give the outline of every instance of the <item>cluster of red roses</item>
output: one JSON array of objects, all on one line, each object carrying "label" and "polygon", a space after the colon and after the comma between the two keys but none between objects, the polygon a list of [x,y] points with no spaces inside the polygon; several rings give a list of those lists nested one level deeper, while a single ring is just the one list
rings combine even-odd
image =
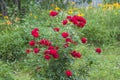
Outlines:
[{"label": "cluster of red roses", "polygon": [[[81,16],[75,15],[73,16],[67,16],[65,20],[62,21],[62,24],[65,25],[69,22],[67,21],[71,22],[78,27],[84,28],[82,27],[84,27],[86,23],[86,19],[85,19]],[[54,11],[52,11],[48,14],[53,17],[54,17],[58,15],[58,12]]]},{"label": "cluster of red roses", "polygon": [[[44,53],[44,57],[46,60],[50,60],[51,58],[52,57],[56,59],[60,58],[59,57],[59,56],[58,52],[59,48],[58,46],[53,46],[51,41],[48,41],[50,40],[43,38],[45,39],[41,39],[40,41],[31,40],[29,43],[30,46],[33,47],[33,50],[27,49],[26,52],[28,55],[31,51],[32,52],[36,53],[34,54],[39,53],[40,49],[39,47],[43,47],[44,47],[48,48],[42,53]],[[66,25],[68,22],[69,21],[71,22],[78,27],[79,27],[83,28],[86,23],[86,21],[83,17],[75,15],[73,16],[67,16],[67,19],[63,20],[62,23],[64,25]],[[67,32],[62,32],[61,35],[65,41],[66,43],[62,46],[65,48],[69,47],[69,44],[73,43],[74,45],[75,41],[74,41],[70,38],[70,34]],[[34,28],[31,32],[31,35],[35,38],[36,38],[40,37],[39,33],[39,29],[38,28]],[[77,50],[72,50],[74,51],[70,51],[72,52],[70,53],[72,57],[77,58],[81,58],[81,53],[76,51]],[[54,17],[59,14],[58,13],[58,12],[55,11],[51,11],[49,14],[50,16]],[[72,76],[72,72],[70,70],[66,70],[65,74],[69,77]],[[83,38],[85,37],[81,38],[81,42],[84,44],[87,43],[87,38]],[[53,28],[53,29],[55,32],[59,32],[60,30],[60,28],[56,27],[57,28]],[[101,53],[101,49],[100,48],[96,48],[96,52]],[[39,46],[38,48],[36,45],[40,45]]]},{"label": "cluster of red roses", "polygon": [[84,27],[86,23],[86,19],[85,19],[81,16],[73,15],[75,16],[67,16],[67,19],[63,20],[62,23],[64,25],[65,25],[69,22],[68,21],[72,23],[76,26],[80,28],[83,28]]},{"label": "cluster of red roses", "polygon": [[81,57],[81,53],[74,50],[74,51],[71,52],[71,55],[76,58],[80,58]]}]

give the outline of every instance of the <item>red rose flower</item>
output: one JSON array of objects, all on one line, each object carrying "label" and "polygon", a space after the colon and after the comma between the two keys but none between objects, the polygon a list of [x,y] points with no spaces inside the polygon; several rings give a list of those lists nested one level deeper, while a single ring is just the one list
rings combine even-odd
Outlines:
[{"label": "red rose flower", "polygon": [[50,55],[46,55],[43,57],[47,60],[50,60],[51,56]]},{"label": "red rose flower", "polygon": [[74,50],[74,51],[71,52],[71,55],[76,58],[81,58],[82,54],[81,56],[81,53]]},{"label": "red rose flower", "polygon": [[62,35],[63,38],[67,38],[69,36],[68,32],[63,32]]},{"label": "red rose flower", "polygon": [[34,48],[34,53],[39,53],[40,49],[38,48]]},{"label": "red rose flower", "polygon": [[54,31],[59,32],[60,28],[53,28]]},{"label": "red rose flower", "polygon": [[82,56],[79,52],[75,54],[77,58],[81,58],[81,56]]},{"label": "red rose flower", "polygon": [[73,16],[67,16],[67,18],[69,21],[72,17]]},{"label": "red rose flower", "polygon": [[31,52],[30,48],[29,50],[28,48],[25,52],[28,54]]},{"label": "red rose flower", "polygon": [[100,54],[102,52],[101,48],[96,48],[95,51]]},{"label": "red rose flower", "polygon": [[44,52],[45,56],[46,54],[50,54],[50,50],[45,50]]},{"label": "red rose flower", "polygon": [[71,55],[74,57],[76,57],[76,53],[77,53],[75,50],[71,52]]},{"label": "red rose flower", "polygon": [[84,23],[85,24],[86,24],[86,20],[81,16],[79,16],[78,15],[77,20]]},{"label": "red rose flower", "polygon": [[78,21],[76,20],[74,20],[72,21],[74,25],[78,25]]},{"label": "red rose flower", "polygon": [[66,70],[65,74],[67,74],[65,75],[69,77],[72,76],[72,72],[70,70]]},{"label": "red rose flower", "polygon": [[31,33],[34,38],[38,38],[39,37],[38,28],[34,28],[31,32]]},{"label": "red rose flower", "polygon": [[50,16],[54,17],[59,14],[57,13],[59,12],[53,11],[51,11],[49,14]]},{"label": "red rose flower", "polygon": [[67,20],[63,20],[62,23],[64,25],[65,25],[69,22]]},{"label": "red rose flower", "polygon": [[66,38],[65,41],[68,42],[73,42],[71,38]]},{"label": "red rose flower", "polygon": [[42,39],[39,41],[39,45],[40,44],[44,46],[50,46],[51,44],[52,43],[48,40],[46,39]]},{"label": "red rose flower", "polygon": [[59,54],[57,53],[55,54],[53,54],[53,58],[57,59],[58,57],[59,59]]},{"label": "red rose flower", "polygon": [[30,46],[34,46],[35,45],[35,41],[33,40],[32,39],[29,43]]},{"label": "red rose flower", "polygon": [[83,28],[85,24],[83,22],[79,22],[81,23],[77,24],[77,27],[79,27]]},{"label": "red rose flower", "polygon": [[82,43],[86,44],[85,43],[87,42],[87,38],[83,38],[81,39]]},{"label": "red rose flower", "polygon": [[53,49],[50,49],[50,54],[52,55],[57,54],[57,50]]},{"label": "red rose flower", "polygon": [[48,49],[51,50],[49,49],[54,49],[54,46],[49,46]]}]

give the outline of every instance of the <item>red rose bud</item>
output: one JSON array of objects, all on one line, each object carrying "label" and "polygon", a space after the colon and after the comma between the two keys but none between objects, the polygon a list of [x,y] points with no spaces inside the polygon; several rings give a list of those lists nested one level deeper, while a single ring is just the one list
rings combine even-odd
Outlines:
[{"label": "red rose bud", "polygon": [[63,32],[62,35],[63,38],[67,38],[69,36],[68,32]]},{"label": "red rose bud", "polygon": [[54,17],[58,15],[58,12],[54,11],[52,11],[48,14],[53,17]]},{"label": "red rose bud", "polygon": [[67,78],[68,77],[72,76],[72,72],[70,70],[66,70],[65,75],[66,73]]},{"label": "red rose bud", "polygon": [[32,39],[29,43],[30,46],[34,46],[35,45],[35,41],[33,40]]},{"label": "red rose bud", "polygon": [[40,49],[38,48],[34,48],[34,53],[39,53]]},{"label": "red rose bud", "polygon": [[59,32],[60,28],[53,28],[54,31]]},{"label": "red rose bud", "polygon": [[64,25],[65,25],[69,22],[67,20],[63,20],[62,23]]},{"label": "red rose bud", "polygon": [[30,48],[29,50],[28,48],[25,52],[28,54],[31,52]]},{"label": "red rose bud", "polygon": [[55,49],[58,50],[59,48],[60,47],[56,46]]},{"label": "red rose bud", "polygon": [[65,45],[64,43],[64,48],[70,47],[69,46],[69,44],[67,42]]},{"label": "red rose bud", "polygon": [[82,38],[81,41],[84,45],[87,41],[87,38]]},{"label": "red rose bud", "polygon": [[47,60],[50,60],[51,56],[50,55],[46,55],[43,57]]},{"label": "red rose bud", "polygon": [[95,51],[100,54],[102,52],[101,48],[96,48]]}]

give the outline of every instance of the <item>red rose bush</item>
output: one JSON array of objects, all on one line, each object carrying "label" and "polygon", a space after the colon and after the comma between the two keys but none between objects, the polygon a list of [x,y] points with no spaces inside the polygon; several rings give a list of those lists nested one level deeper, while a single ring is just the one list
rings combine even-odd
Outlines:
[{"label": "red rose bush", "polygon": [[[70,78],[75,80],[75,78],[71,76],[75,76],[74,72],[72,72],[70,65],[71,64],[71,60],[79,59],[82,58],[82,57],[84,53],[78,52],[80,51],[75,50],[75,46],[78,45],[83,45],[87,44],[88,41],[87,38],[83,37],[81,39],[78,37],[79,38],[78,40],[74,39],[77,33],[78,32],[70,32],[69,28],[66,29],[68,30],[60,30],[63,28],[59,27],[50,28],[53,30],[48,34],[52,36],[46,37],[42,32],[41,34],[42,30],[41,28],[35,28],[31,31],[31,35],[33,38],[30,42],[29,40],[29,45],[30,47],[25,50],[27,51],[25,51],[27,54],[28,55],[32,53],[35,53],[32,55],[36,55],[41,57],[37,59],[42,59],[40,63],[42,64],[42,61],[46,63],[47,64],[42,65],[38,65],[42,68],[47,68],[43,70],[45,71],[44,75],[48,78],[50,78],[54,76],[54,80],[60,80],[63,78],[61,77]],[[84,28],[84,27],[86,24],[86,19],[80,16],[75,15],[71,16],[67,16],[62,22],[61,25],[65,27],[70,24],[67,23],[72,23],[73,26],[69,26],[69,27],[73,27],[74,26],[79,30],[80,28]],[[49,13],[50,17],[55,18],[58,14],[58,12],[54,11],[52,11]],[[101,53],[101,49],[100,48],[96,48],[96,50],[94,50],[98,53]],[[48,32],[44,32],[45,35]],[[54,75],[51,74],[54,73]]]}]

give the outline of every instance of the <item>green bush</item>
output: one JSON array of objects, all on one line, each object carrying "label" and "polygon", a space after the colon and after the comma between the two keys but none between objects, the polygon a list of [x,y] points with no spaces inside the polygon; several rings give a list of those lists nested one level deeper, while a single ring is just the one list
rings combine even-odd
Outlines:
[{"label": "green bush", "polygon": [[[120,12],[119,11],[115,9],[116,10],[107,10],[107,8],[104,12],[101,8],[94,8],[88,11],[83,10],[83,13],[85,13],[85,16],[87,20],[87,24],[86,26],[82,31],[83,35],[84,34],[83,36],[87,37],[89,42],[92,44],[98,45],[109,44],[116,42],[114,41],[119,41],[120,29],[119,25],[120,25],[119,17],[120,18],[118,15],[115,14]],[[102,14],[99,14],[100,13]]]},{"label": "green bush", "polygon": [[[29,37],[28,36],[27,38],[27,33],[25,29],[21,27],[22,28],[18,27],[18,28],[13,26],[13,28],[10,28],[12,29],[2,31],[0,35],[0,55],[1,59],[6,60],[15,61],[13,60],[19,59],[20,59],[20,58],[25,56],[24,51],[25,48],[24,48],[28,42]],[[24,35],[25,33],[26,35]]]}]

